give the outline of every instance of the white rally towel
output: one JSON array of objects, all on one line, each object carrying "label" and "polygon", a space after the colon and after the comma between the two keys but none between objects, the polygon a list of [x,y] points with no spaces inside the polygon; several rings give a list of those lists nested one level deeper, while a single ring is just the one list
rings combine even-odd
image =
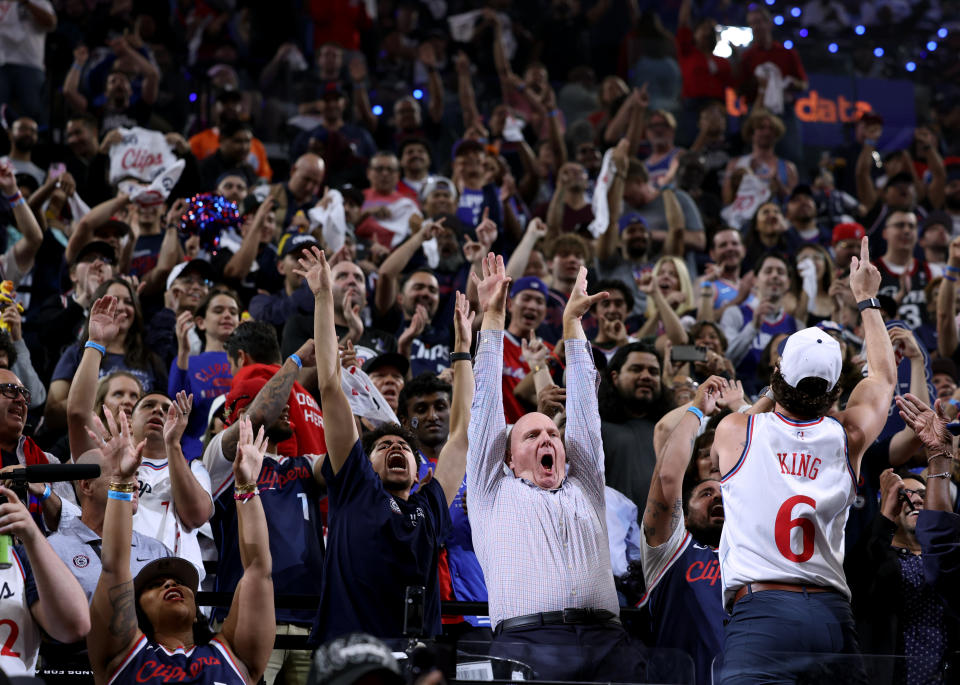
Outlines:
[{"label": "white rally towel", "polygon": [[326,247],[330,254],[334,254],[344,245],[347,228],[342,195],[339,190],[331,189],[326,193],[330,200],[325,207],[318,205],[308,210],[307,214],[312,229],[318,226],[322,226],[322,236]]},{"label": "white rally towel", "polygon": [[121,140],[110,148],[110,171],[109,180],[111,184],[115,184],[125,177],[133,177],[150,183],[165,170],[173,166],[177,159],[165,139],[163,133],[138,127],[120,128]]},{"label": "white rally towel", "polygon": [[771,197],[771,191],[768,183],[749,171],[743,178],[737,190],[737,195],[733,202],[721,211],[721,216],[724,220],[726,225],[740,230],[750,221],[757,209]]},{"label": "white rally towel", "polygon": [[352,366],[348,369],[341,370],[341,385],[355,416],[365,418],[375,425],[379,425],[387,423],[399,423],[397,417],[384,398],[366,373],[356,366]]},{"label": "white rally towel", "polygon": [[594,217],[588,227],[589,232],[596,239],[605,233],[609,226],[610,216],[610,210],[608,204],[607,194],[616,172],[612,157],[613,148],[609,148],[605,153],[602,162],[601,170],[596,182],[591,205]]},{"label": "white rally towel", "polygon": [[784,111],[784,92],[786,84],[781,71],[777,65],[772,62],[766,62],[759,65],[755,68],[755,76],[759,79],[767,81],[764,90],[763,107],[777,115],[782,115]]},{"label": "white rally towel", "polygon": [[[455,42],[468,43],[474,38],[477,22],[484,10],[474,10],[454,15],[448,16],[447,19],[451,37]],[[504,50],[508,60],[512,59],[517,49],[517,42],[512,30],[511,20],[507,14],[500,12],[498,16],[502,27],[502,41]]]},{"label": "white rally towel", "polygon": [[389,211],[389,217],[385,219],[377,219],[378,223],[383,227],[391,231],[394,235],[392,240],[391,247],[395,248],[411,234],[409,222],[412,215],[419,213],[419,209],[415,201],[407,197],[403,197],[385,206]]},{"label": "white rally towel", "polygon": [[185,161],[178,159],[153,180],[150,185],[145,187],[129,181],[120,183],[118,187],[120,191],[127,194],[132,202],[142,207],[158,206],[164,203],[179,179],[185,166]]}]

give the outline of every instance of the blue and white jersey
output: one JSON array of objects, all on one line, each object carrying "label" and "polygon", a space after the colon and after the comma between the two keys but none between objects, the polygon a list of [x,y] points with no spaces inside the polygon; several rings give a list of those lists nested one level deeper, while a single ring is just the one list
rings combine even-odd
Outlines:
[{"label": "blue and white jersey", "polygon": [[650,613],[654,646],[684,650],[694,659],[698,684],[711,683],[711,664],[723,646],[723,629],[726,613],[723,607],[722,588],[718,549],[695,542],[681,520],[676,526],[669,539],[658,547],[650,547],[643,535],[641,546],[642,563],[647,591],[637,604],[638,607],[647,606]]},{"label": "blue and white jersey", "polygon": [[224,644],[215,637],[208,645],[195,646],[187,650],[181,647],[171,652],[161,645],[149,641],[146,636],[141,636],[109,680],[108,685],[127,683],[138,683],[157,684],[178,683],[182,685],[248,685],[242,668]]}]

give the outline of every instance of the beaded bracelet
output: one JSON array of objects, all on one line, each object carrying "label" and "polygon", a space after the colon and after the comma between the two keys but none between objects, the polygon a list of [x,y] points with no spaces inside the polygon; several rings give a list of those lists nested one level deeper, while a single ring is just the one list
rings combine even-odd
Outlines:
[{"label": "beaded bracelet", "polygon": [[251,492],[244,493],[234,492],[234,500],[243,503],[251,499],[256,496],[259,496],[260,492],[256,489]]}]

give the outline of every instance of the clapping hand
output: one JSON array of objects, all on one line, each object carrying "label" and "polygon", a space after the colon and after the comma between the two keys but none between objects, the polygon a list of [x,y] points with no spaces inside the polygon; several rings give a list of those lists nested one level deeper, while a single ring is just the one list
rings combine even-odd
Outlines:
[{"label": "clapping hand", "polygon": [[600,292],[591,296],[586,293],[586,283],[587,271],[586,267],[581,266],[573,289],[565,307],[563,315],[564,319],[575,319],[579,320],[595,303],[608,298],[610,293],[604,291]]},{"label": "clapping hand", "polygon": [[163,427],[163,437],[166,445],[179,445],[180,441],[187,426],[193,402],[193,394],[188,394],[181,390],[177,394],[170,406]]},{"label": "clapping hand", "polygon": [[331,275],[329,266],[322,250],[315,246],[302,251],[303,256],[298,259],[301,269],[294,269],[293,273],[305,279],[312,293],[316,296],[322,294],[331,295]]},{"label": "clapping hand", "polygon": [[718,376],[711,376],[697,387],[697,391],[692,404],[702,412],[705,416],[712,414],[715,410],[720,399],[724,397],[725,390],[727,390],[727,380]]},{"label": "clapping hand", "polygon": [[948,422],[940,399],[935,400],[933,409],[914,395],[909,393],[903,396],[897,396],[895,400],[900,416],[913,431],[924,445],[931,456],[949,457],[952,453],[952,438],[946,426]]},{"label": "clapping hand", "polygon": [[533,331],[530,331],[529,343],[527,339],[521,339],[522,353],[522,357],[531,370],[535,371],[545,366],[549,350],[541,339],[538,338]]},{"label": "clapping hand", "polygon": [[262,468],[263,459],[266,452],[268,441],[265,435],[265,428],[261,426],[255,437],[250,419],[247,415],[242,415],[239,420],[239,432],[236,455],[233,465],[234,480],[237,485],[243,486],[257,482]]},{"label": "clapping hand", "polygon": [[117,297],[106,295],[93,302],[88,321],[88,340],[105,346],[114,340],[119,334],[119,325],[117,321]]},{"label": "clapping hand", "polygon": [[506,274],[503,256],[495,255],[491,252],[482,261],[482,268],[483,278],[478,278],[476,274],[472,272],[471,277],[476,286],[481,310],[485,313],[489,312],[494,314],[505,315],[506,300],[511,280]]}]

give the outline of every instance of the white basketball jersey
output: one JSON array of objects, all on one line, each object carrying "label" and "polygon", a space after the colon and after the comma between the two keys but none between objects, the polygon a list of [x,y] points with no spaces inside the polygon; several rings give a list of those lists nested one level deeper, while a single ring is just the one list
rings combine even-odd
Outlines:
[{"label": "white basketball jersey", "polygon": [[[197,535],[199,529],[191,530],[185,529],[173,504],[173,495],[168,462],[143,459],[137,475],[140,486],[138,510],[133,519],[133,527],[137,532],[157,539],[171,550],[175,556],[186,559],[197,567],[201,582],[205,576],[201,551]],[[200,459],[194,459],[189,464],[191,471],[206,492],[210,493],[210,478]]]},{"label": "white basketball jersey", "polygon": [[26,585],[26,572],[20,557],[11,545],[9,553],[12,567],[0,571],[0,639],[0,669],[9,676],[34,676],[40,644],[40,632],[27,604]]},{"label": "white basketball jersey", "polygon": [[844,532],[848,511],[856,493],[856,477],[849,462],[845,429],[837,420],[829,417],[803,422],[790,420],[778,413],[764,413],[750,416],[745,447],[738,462],[721,481],[725,518],[720,546],[720,559],[725,605],[729,609],[738,588],[752,582],[780,582],[834,587],[849,598],[850,594],[843,571]]}]

